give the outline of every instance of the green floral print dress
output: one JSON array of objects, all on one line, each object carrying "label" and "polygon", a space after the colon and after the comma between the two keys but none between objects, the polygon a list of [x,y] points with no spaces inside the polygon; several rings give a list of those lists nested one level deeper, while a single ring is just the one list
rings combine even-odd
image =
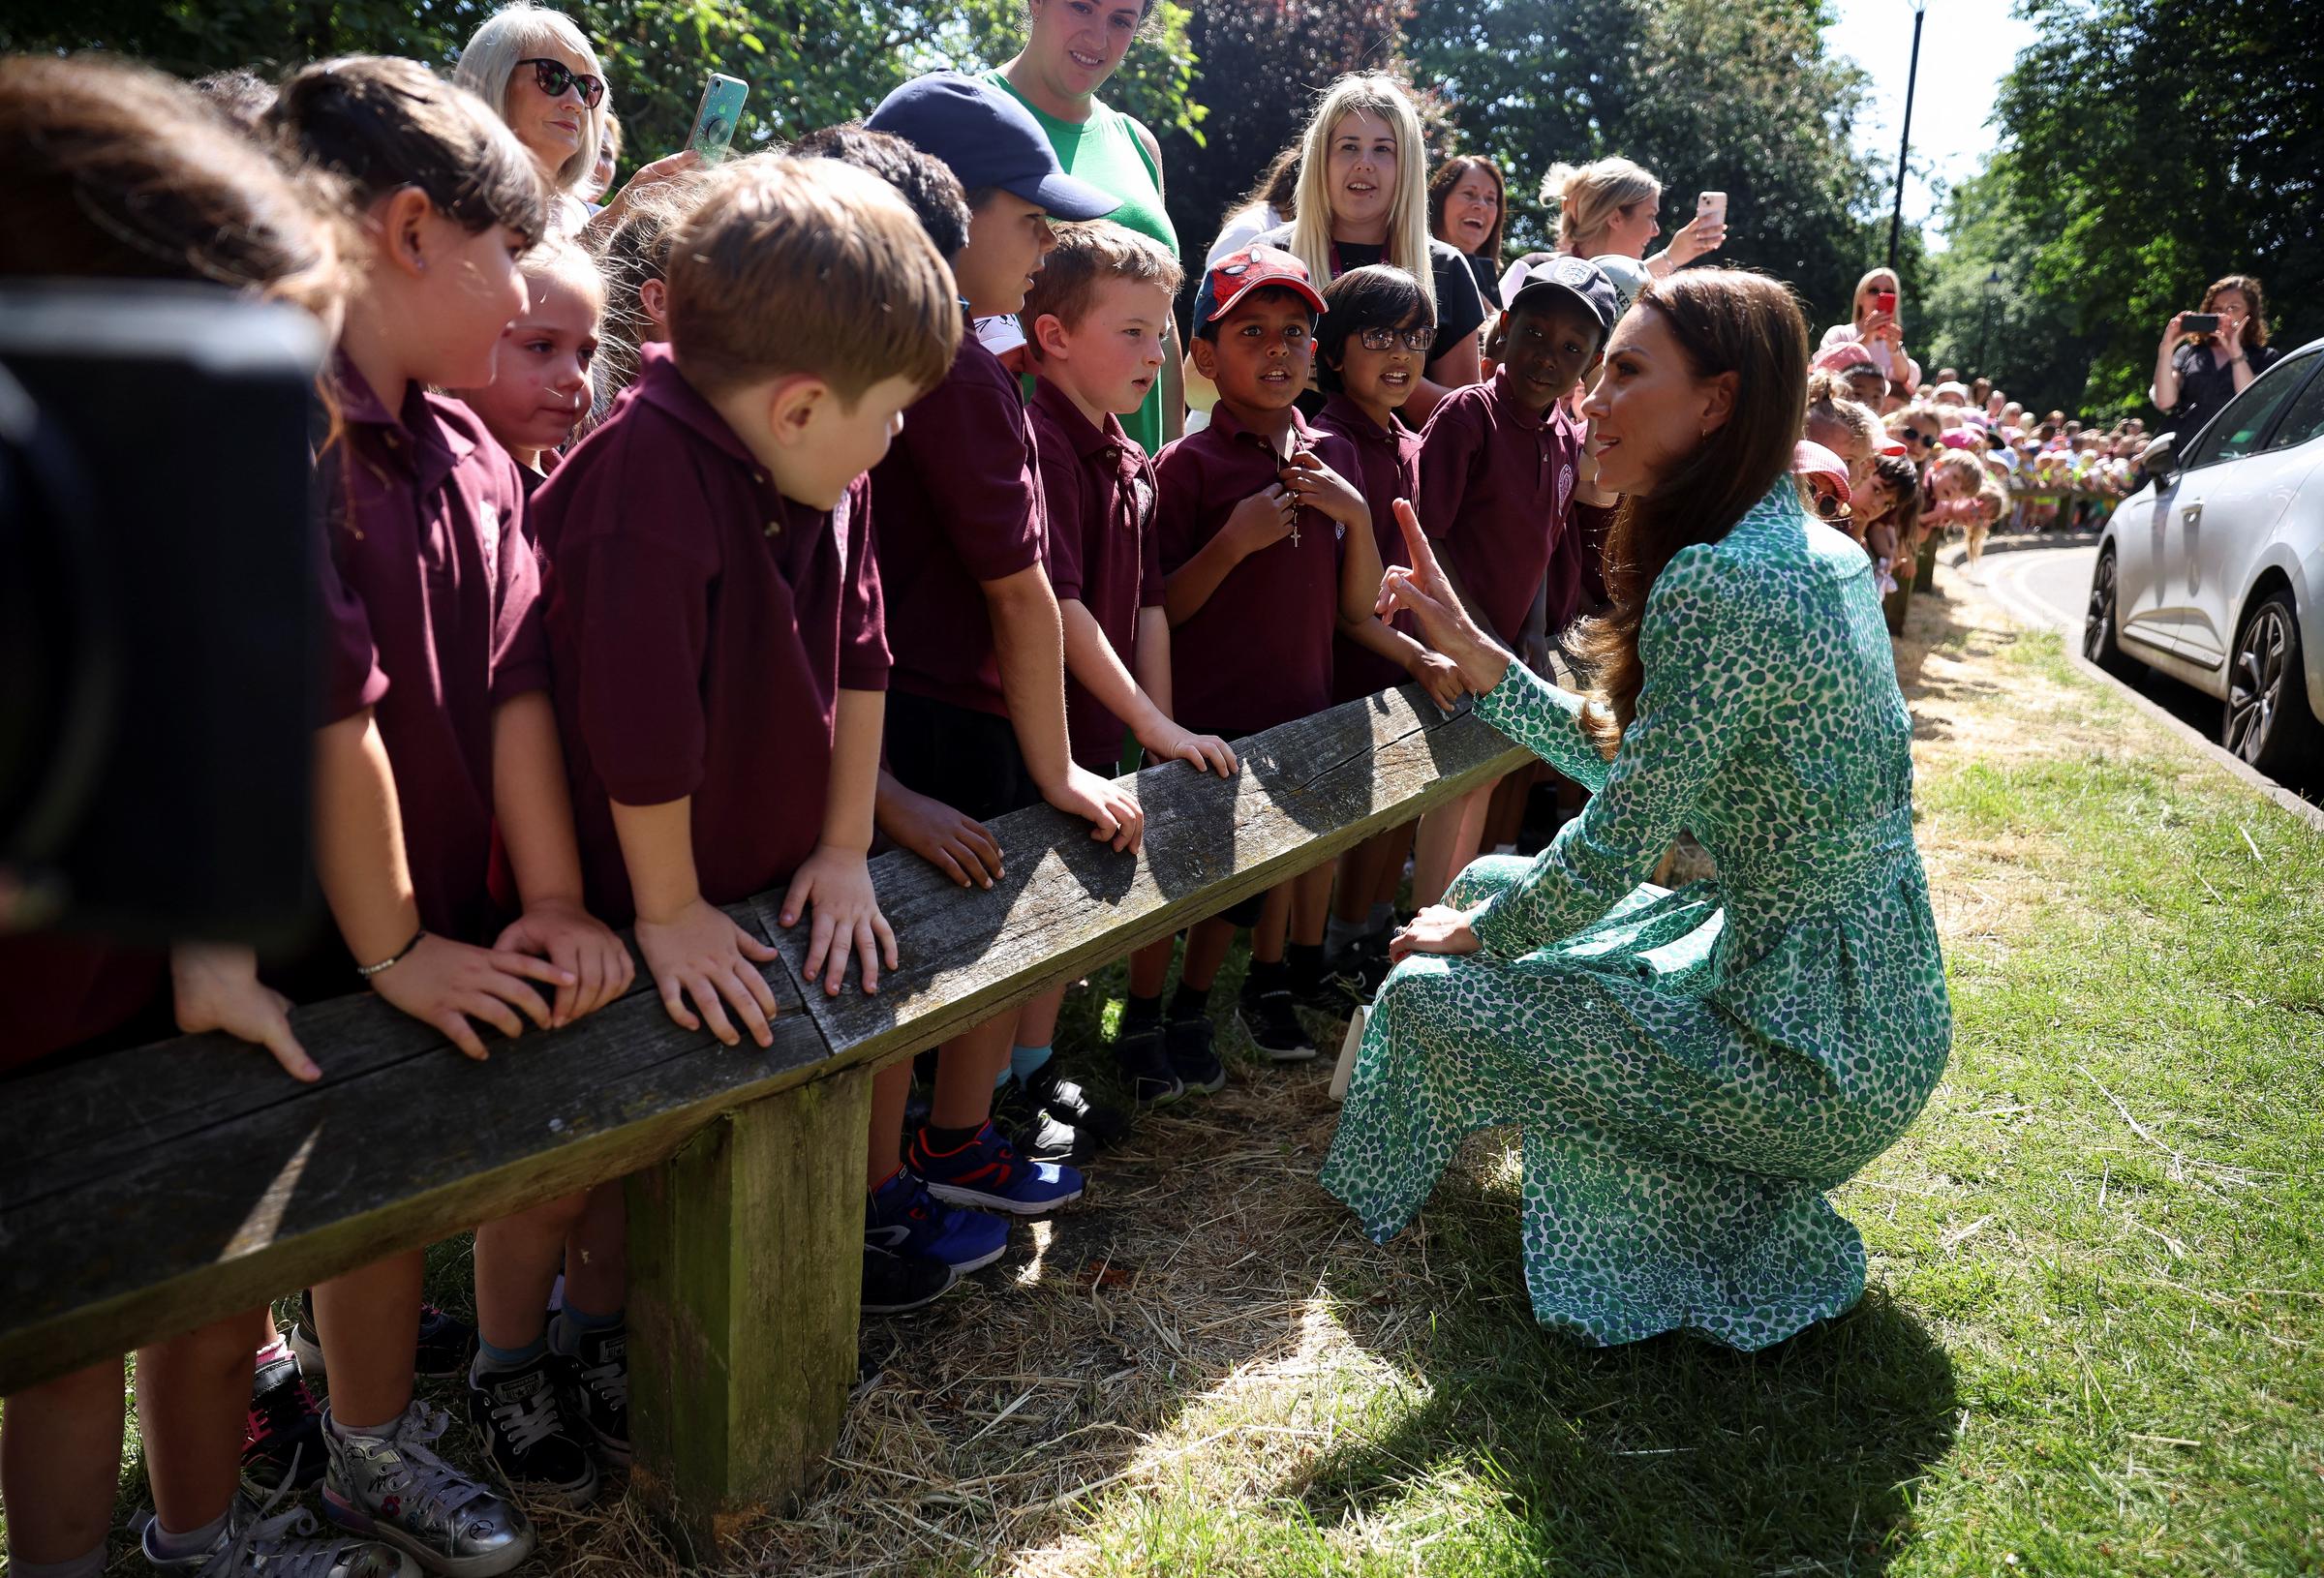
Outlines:
[{"label": "green floral print dress", "polygon": [[[1513,664],[1476,712],[1594,794],[1539,859],[1483,858],[1462,872],[1445,902],[1470,911],[1482,950],[1466,956],[1412,956],[1380,989],[1322,1182],[1383,1242],[1411,1221],[1467,1133],[1511,1124],[1522,1131],[1521,1239],[1527,1287],[1540,1322],[1607,1346],[1684,1328],[1742,1350],[1761,1349],[1853,1305],[1866,1278],[1861,1238],[1824,1197],[1899,1138],[1938,1083],[1950,1050],[1950,1014],[1938,937],[1911,827],[1911,728],[1867,558],[1847,536],[1806,517],[1788,477],[1718,542],[1682,549],[1651,588],[1638,635],[1644,681],[1634,719],[1610,764],[1577,727],[1581,699]],[[1717,879],[1667,892],[1642,880],[1682,827],[1714,856]]]}]

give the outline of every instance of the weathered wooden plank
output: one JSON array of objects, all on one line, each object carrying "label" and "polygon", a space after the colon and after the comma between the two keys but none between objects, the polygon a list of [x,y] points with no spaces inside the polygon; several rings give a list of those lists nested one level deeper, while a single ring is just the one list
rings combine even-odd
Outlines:
[{"label": "weathered wooden plank", "polygon": [[816,1478],[839,1433],[855,1369],[871,1072],[859,1069],[719,1115],[662,1163],[629,1179],[633,1430],[636,1448],[633,1482],[696,1561],[711,1561],[719,1542],[742,1524],[794,1498]]},{"label": "weathered wooden plank", "polygon": [[[930,1045],[1295,874],[1378,832],[1490,780],[1532,758],[1466,711],[1446,716],[1411,684],[1236,742],[1243,772],[1227,781],[1176,763],[1146,769],[1135,779],[1147,819],[1144,852],[1134,860],[1089,838],[1086,825],[1042,805],[995,822],[1007,876],[990,891],[960,889],[929,864],[905,855],[883,857],[874,868],[881,907],[898,934],[902,968],[885,974],[876,997],[850,990],[835,1000],[810,986],[806,999],[841,1062],[881,1062]],[[760,899],[761,923],[796,969],[803,964],[805,937],[774,927],[779,895]]]},{"label": "weathered wooden plank", "polygon": [[[1231,785],[1174,765],[1140,774],[1149,832],[1142,858],[1115,855],[1044,807],[997,823],[1010,876],[992,893],[957,890],[913,855],[881,856],[874,879],[907,954],[877,998],[810,996],[814,1017],[802,1015],[792,968],[768,971],[785,1009],[772,1050],[726,1051],[706,1034],[678,1031],[645,987],[564,1032],[528,1036],[476,1066],[381,1001],[364,994],[300,1010],[292,1020],[327,1073],[314,1088],[285,1080],[262,1054],[218,1036],[186,1038],[92,1059],[0,1086],[0,1391],[17,1388],[388,1254],[658,1160],[719,1112],[843,1069],[889,1061],[1275,881],[1524,760],[1503,738],[1468,715],[1446,719],[1413,690],[1353,703],[1241,743],[1246,772]],[[804,938],[774,933],[787,959],[798,960]]]}]

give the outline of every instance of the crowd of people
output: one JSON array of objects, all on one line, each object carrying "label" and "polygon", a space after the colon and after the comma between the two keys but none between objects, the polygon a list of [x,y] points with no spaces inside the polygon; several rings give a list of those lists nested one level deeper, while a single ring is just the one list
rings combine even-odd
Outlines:
[{"label": "crowd of people", "polygon": [[[307,309],[329,329],[318,600],[326,631],[313,859],[331,928],[301,960],[189,942],[162,956],[54,934],[0,938],[0,1063],[14,1067],[181,1027],[260,1043],[298,1080],[323,1076],[286,1016],[291,998],[365,987],[479,1059],[490,1037],[571,1024],[629,990],[635,947],[671,1019],[730,1046],[770,1044],[772,947],[719,907],[776,891],[818,989],[875,991],[900,954],[867,864],[877,846],[917,853],[967,890],[1002,874],[993,819],[1045,802],[1128,859],[1145,832],[1130,765],[1235,774],[1235,740],[1410,680],[1448,709],[1476,687],[1383,588],[1422,561],[1478,631],[1538,673],[1605,672],[1617,721],[1636,703],[1641,574],[1625,557],[1609,388],[1656,410],[1654,349],[1606,349],[1635,303],[1705,324],[1797,311],[1767,282],[1685,268],[1724,244],[1725,208],[1704,203],[1659,253],[1661,183],[1625,159],[1551,171],[1558,245],[1503,264],[1505,178],[1489,159],[1428,163],[1411,93],[1378,73],[1344,76],[1224,226],[1199,280],[1183,279],[1153,137],[1096,97],[1145,18],[1143,0],[1036,0],[1024,52],[990,74],[923,76],[853,121],[713,167],[686,150],[615,182],[616,110],[596,47],[566,16],[520,0],[486,20],[447,76],[411,60],[357,56],[194,83],[99,58],[0,62],[0,132],[20,211],[0,245],[0,275],[191,280]],[[628,1453],[623,1200],[617,1180],[476,1229],[474,1328],[423,1304],[419,1255],[399,1255],[305,1290],[286,1330],[263,1308],[139,1350],[136,1388],[155,1513],[143,1553],[161,1572],[501,1573],[537,1538],[515,1495],[583,1504]],[[1395,831],[1130,956],[1108,1106],[1064,1072],[1053,1048],[1063,986],[877,1076],[866,1151],[865,1311],[917,1309],[1005,1251],[1012,1221],[1064,1208],[1137,1112],[1223,1088],[1219,1028],[1236,1025],[1263,1062],[1305,1061],[1390,973],[1401,905],[1435,906],[1481,850],[1512,848],[1534,783],[1587,793],[1544,765]],[[1927,389],[1901,338],[1893,276],[1875,270],[1774,418],[1752,411],[1751,441],[1792,443],[1799,497],[1860,543],[1898,612],[1933,528],[1982,531],[2120,478],[2137,430],[2096,433],[1942,372]],[[123,1421],[121,1368],[107,1364],[7,1399],[0,1482],[17,1574],[87,1578],[104,1568]],[[414,1376],[462,1380],[494,1476],[447,1463]],[[1209,1001],[1240,934],[1250,962],[1232,1002]],[[317,1485],[335,1533],[275,1502]]]}]

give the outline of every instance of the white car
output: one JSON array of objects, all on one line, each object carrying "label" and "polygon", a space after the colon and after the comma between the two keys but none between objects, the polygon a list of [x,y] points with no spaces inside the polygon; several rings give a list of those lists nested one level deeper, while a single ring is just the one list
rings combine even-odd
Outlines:
[{"label": "white car", "polygon": [[2279,359],[2196,433],[2160,435],[2142,457],[2150,481],[2117,509],[2101,533],[2086,615],[2083,648],[2091,661],[2119,670],[2134,659],[2223,701],[2220,744],[2277,777],[2316,767],[2324,721],[2324,340],[2317,340]]}]

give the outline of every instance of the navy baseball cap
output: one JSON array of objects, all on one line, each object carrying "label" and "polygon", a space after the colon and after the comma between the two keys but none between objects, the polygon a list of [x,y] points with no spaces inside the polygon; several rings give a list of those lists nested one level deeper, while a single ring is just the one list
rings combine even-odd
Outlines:
[{"label": "navy baseball cap", "polygon": [[948,70],[917,77],[891,92],[865,123],[870,130],[895,135],[946,163],[966,192],[994,186],[1041,206],[1051,217],[1071,221],[1096,220],[1120,207],[1120,199],[1063,171],[1045,134],[1026,109],[1005,91]]},{"label": "navy baseball cap", "polygon": [[1527,298],[1555,293],[1576,300],[1597,319],[1603,339],[1622,311],[1616,288],[1603,270],[1589,260],[1558,254],[1531,263],[1518,265],[1523,274],[1513,283],[1505,278],[1506,312],[1514,314]]}]

